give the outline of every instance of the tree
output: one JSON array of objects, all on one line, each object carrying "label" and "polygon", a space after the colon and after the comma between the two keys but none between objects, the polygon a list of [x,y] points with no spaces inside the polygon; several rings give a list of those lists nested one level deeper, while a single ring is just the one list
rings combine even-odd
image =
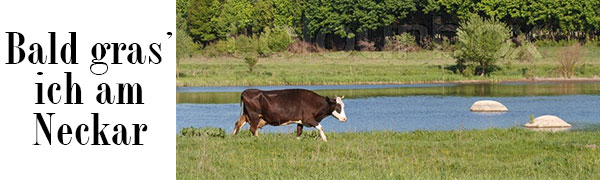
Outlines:
[{"label": "tree", "polygon": [[186,31],[188,30],[187,23],[187,9],[189,4],[189,0],[177,0],[176,3],[176,28]]},{"label": "tree", "polygon": [[302,0],[273,0],[273,22],[274,26],[283,27],[289,27],[295,30],[295,34],[302,34],[302,30],[303,26],[302,18],[304,17],[303,12],[303,7]]},{"label": "tree", "polygon": [[310,0],[305,2],[305,16],[308,22],[307,27],[309,31],[313,36],[319,33],[327,34],[332,33],[344,38],[353,38],[357,32],[366,32],[370,30],[375,30],[389,25],[406,17],[409,13],[417,11],[415,2],[411,0],[384,0],[380,1],[364,0]]},{"label": "tree", "polygon": [[190,34],[195,41],[200,41],[204,43],[211,41],[216,39],[215,23],[214,18],[219,14],[220,0],[191,0],[188,2],[187,17],[188,29]]},{"label": "tree", "polygon": [[[199,45],[195,43],[191,37],[182,29],[178,28],[176,28],[176,63],[177,67],[178,67],[180,60],[184,58],[191,57],[200,47]],[[180,77],[178,72],[176,77]]]},{"label": "tree", "polygon": [[182,58],[190,57],[195,51],[199,49],[199,46],[195,43],[193,41],[191,37],[183,30],[178,28],[176,32],[176,59],[177,64],[179,64],[179,60]]},{"label": "tree", "polygon": [[258,34],[264,30],[265,28],[273,26],[273,2],[269,0],[258,0],[254,2],[253,7],[251,23],[253,25],[251,26],[252,32]]},{"label": "tree", "polygon": [[462,73],[461,67],[465,67],[469,62],[476,66],[481,76],[485,75],[487,69],[503,56],[501,49],[509,43],[510,33],[511,30],[503,23],[493,18],[486,20],[476,15],[472,15],[467,21],[463,21],[457,31],[457,40],[455,48],[454,56],[457,60],[457,66]]}]

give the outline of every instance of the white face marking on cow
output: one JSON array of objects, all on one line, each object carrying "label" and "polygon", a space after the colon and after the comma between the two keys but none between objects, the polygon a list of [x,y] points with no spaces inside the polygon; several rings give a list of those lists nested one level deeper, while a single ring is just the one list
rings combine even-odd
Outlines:
[{"label": "white face marking on cow", "polygon": [[341,107],[341,112],[337,112],[335,109],[332,113],[333,116],[342,122],[345,122],[347,119],[344,108],[344,104],[342,100],[343,96],[341,97],[336,97],[336,103],[340,105]]}]

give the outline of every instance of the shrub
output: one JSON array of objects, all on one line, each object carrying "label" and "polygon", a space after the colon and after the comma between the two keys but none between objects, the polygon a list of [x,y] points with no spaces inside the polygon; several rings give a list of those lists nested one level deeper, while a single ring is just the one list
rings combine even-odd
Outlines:
[{"label": "shrub", "polygon": [[445,36],[442,36],[441,41],[438,43],[434,41],[435,42],[431,42],[431,47],[441,51],[453,51],[453,46],[449,39]]},{"label": "shrub", "polygon": [[249,71],[249,72],[253,72],[253,70],[258,61],[257,58],[250,56],[248,56],[244,58],[244,60],[248,67]]},{"label": "shrub", "polygon": [[221,55],[229,54],[230,55],[236,52],[236,44],[235,38],[230,38],[226,40],[220,40],[213,44],[214,47],[217,52]]},{"label": "shrub", "polygon": [[187,58],[190,57],[199,49],[200,45],[196,44],[188,33],[180,29],[176,29],[176,60],[177,64],[179,64],[179,60],[183,58]]},{"label": "shrub", "polygon": [[576,43],[571,46],[563,48],[560,53],[558,60],[559,65],[557,70],[561,77],[571,78],[574,75],[576,66],[580,63],[581,59],[582,51],[581,45],[578,43]]},{"label": "shrub", "polygon": [[398,36],[396,36],[396,38],[398,41],[401,47],[412,47],[417,46],[416,39],[414,36],[409,33],[407,33],[405,32]]},{"label": "shrub", "polygon": [[253,38],[243,35],[241,35],[236,38],[235,39],[235,50],[236,54],[239,54],[244,57],[257,52],[258,46],[257,47],[258,42],[254,40],[257,38]]},{"label": "shrub", "polygon": [[385,37],[384,46],[383,50],[389,51],[396,50],[395,44],[394,40],[396,40],[392,37]]},{"label": "shrub", "polygon": [[478,74],[484,76],[487,70],[499,59],[503,56],[501,49],[509,45],[510,29],[503,23],[494,19],[485,20],[478,16],[474,15],[466,21],[462,22],[460,26],[457,30],[457,41],[455,47],[454,57],[457,61],[457,67],[461,73],[462,73],[466,64],[473,64],[477,66]]},{"label": "shrub", "polygon": [[188,127],[190,128],[184,128],[179,132],[181,136],[194,137],[215,137],[224,138],[226,133],[225,134],[225,130],[221,128],[216,128],[212,127],[200,128]]},{"label": "shrub", "polygon": [[595,47],[600,46],[600,39],[599,37],[591,38],[588,37],[586,40],[585,45],[585,47]]},{"label": "shrub", "polygon": [[270,56],[274,52],[279,52],[287,50],[292,42],[292,36],[285,29],[279,28],[269,29],[271,28],[266,28],[264,33],[261,33],[260,36],[254,36],[250,37],[245,35],[240,35],[236,37],[231,37],[226,40],[221,40],[217,41],[209,46],[205,48],[205,54],[210,56],[225,55],[235,55],[239,57],[254,56],[258,55],[262,57],[266,57]]},{"label": "shrub", "polygon": [[266,28],[265,32],[262,36],[265,38],[269,49],[274,52],[281,52],[287,50],[289,46],[293,41],[292,42],[292,37],[285,28],[279,28],[275,27],[277,28]]},{"label": "shrub", "polygon": [[392,50],[411,51],[415,51],[419,50],[419,48],[416,42],[416,38],[412,35],[410,33],[404,32],[404,33],[390,37],[386,37],[384,49],[387,50]]},{"label": "shrub", "polygon": [[521,62],[531,62],[535,59],[541,58],[542,57],[540,53],[534,44],[526,40],[521,42],[521,45],[515,48],[511,55],[511,58],[519,60]]},{"label": "shrub", "polygon": [[532,62],[534,58],[532,53],[529,52],[527,47],[523,46],[519,46],[521,47],[517,47],[516,55],[516,59],[520,61],[521,62]]},{"label": "shrub", "polygon": [[257,48],[257,52],[259,56],[263,57],[267,57],[271,55],[273,52],[271,48],[269,48],[268,42],[268,38],[264,37],[266,36],[262,36],[258,38]]}]

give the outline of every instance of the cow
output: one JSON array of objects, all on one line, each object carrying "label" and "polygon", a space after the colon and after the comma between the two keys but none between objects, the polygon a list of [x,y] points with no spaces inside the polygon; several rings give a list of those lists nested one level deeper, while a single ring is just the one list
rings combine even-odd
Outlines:
[{"label": "cow", "polygon": [[326,117],[331,115],[344,123],[347,119],[344,109],[343,96],[333,99],[319,95],[312,91],[303,89],[291,89],[264,91],[257,89],[246,89],[241,94],[240,111],[240,116],[238,120],[235,124],[233,135],[237,134],[241,128],[247,121],[250,125],[250,131],[254,136],[258,136],[258,129],[266,125],[281,126],[291,124],[297,124],[297,139],[299,139],[304,126],[310,127],[314,127],[318,130],[323,141],[328,141],[323,131],[323,127],[319,123]]}]

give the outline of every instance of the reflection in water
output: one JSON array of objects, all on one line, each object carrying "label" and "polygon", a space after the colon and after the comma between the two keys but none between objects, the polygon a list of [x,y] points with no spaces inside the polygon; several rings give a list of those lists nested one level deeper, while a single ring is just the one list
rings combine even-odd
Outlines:
[{"label": "reflection in water", "polygon": [[[355,86],[348,86],[356,89],[339,89],[345,86],[328,86],[336,89],[321,89],[320,86],[306,86],[300,88],[313,89],[317,89],[316,92],[322,95],[329,96],[343,95],[347,98],[357,98],[380,97],[385,96],[389,97],[398,96],[412,96],[425,95],[436,96],[493,97],[537,96],[575,95],[578,94],[600,94],[600,83],[530,83],[526,84],[522,83],[508,83],[504,84],[445,84],[437,86],[431,86],[415,85],[411,86],[407,85],[392,88],[388,85],[375,85]],[[210,87],[214,92],[190,92],[187,87],[178,89],[177,98],[177,103],[215,104],[232,103],[240,103],[240,92],[245,88],[237,88],[238,92],[218,92],[219,88]],[[274,87],[263,87],[259,89],[280,89],[291,88],[284,86],[278,86]],[[230,90],[233,87],[221,87],[226,90]],[[199,91],[203,88],[194,88]]]},{"label": "reflection in water", "polygon": [[502,115],[507,113],[505,112],[473,112],[471,113],[477,114],[482,116],[491,115],[489,116],[496,115]]},{"label": "reflection in water", "polygon": [[[504,128],[509,127],[521,127],[529,121],[529,115],[535,116],[549,114],[559,116],[573,126],[572,130],[600,130],[600,83],[539,83],[535,84],[513,83],[511,84],[470,84],[431,86],[405,86],[401,87],[371,86],[371,90],[363,87],[356,89],[342,89],[342,85],[332,90],[323,89],[319,86],[304,87],[308,89],[318,89],[317,93],[328,96],[345,95],[346,112],[349,119],[346,123],[341,123],[330,117],[323,120],[322,125],[329,132],[384,130],[403,131],[426,130],[484,129],[492,127]],[[209,126],[223,128],[230,132],[240,113],[240,92],[207,92],[194,93],[178,91],[177,96],[177,131],[184,127],[204,127]],[[500,113],[478,113],[469,111],[470,107],[476,100],[489,99],[500,102],[508,107],[509,111]],[[267,126],[260,132],[294,132],[297,126],[285,126],[279,127]],[[240,91],[246,87],[222,87],[226,89],[236,88]],[[268,87],[275,89],[284,89],[284,86]],[[211,87],[215,91],[219,91],[219,88]]]}]

